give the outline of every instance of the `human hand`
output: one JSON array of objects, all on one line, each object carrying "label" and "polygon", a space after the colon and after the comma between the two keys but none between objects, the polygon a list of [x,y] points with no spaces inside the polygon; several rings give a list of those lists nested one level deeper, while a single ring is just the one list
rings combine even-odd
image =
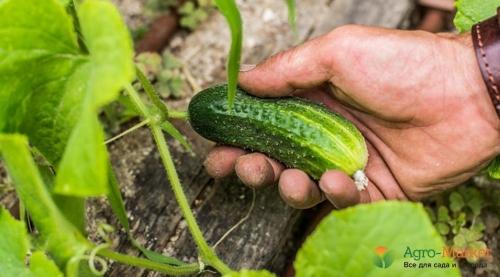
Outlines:
[{"label": "human hand", "polygon": [[500,123],[487,92],[473,50],[470,35],[434,34],[418,31],[405,31],[355,26],[343,26],[297,47],[278,54],[240,75],[240,85],[252,94],[262,97],[276,97],[294,94],[320,102],[353,122],[365,136],[370,156],[365,172],[370,181],[366,190],[358,192],[351,178],[340,171],[330,170],[323,174],[318,186],[304,172],[297,169],[286,169],[282,164],[260,153],[249,153],[237,148],[217,145],[208,155],[205,166],[209,174],[216,178],[225,177],[235,171],[243,183],[252,187],[259,187],[278,182],[281,196],[290,205],[297,208],[309,208],[328,198],[337,208],[384,199],[404,199],[417,200],[437,192],[456,186],[476,174],[500,153]]}]

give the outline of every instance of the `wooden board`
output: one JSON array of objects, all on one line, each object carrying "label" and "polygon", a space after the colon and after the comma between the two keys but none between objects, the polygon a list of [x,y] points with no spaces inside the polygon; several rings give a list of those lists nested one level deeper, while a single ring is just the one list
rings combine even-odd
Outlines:
[{"label": "wooden board", "polygon": [[[158,155],[147,131],[144,129],[114,144],[111,149],[113,161],[122,185],[134,235],[141,243],[154,250],[191,262],[197,261],[196,249],[178,210]],[[246,222],[238,228],[217,247],[217,252],[232,268],[267,268],[279,273],[285,269],[287,262],[299,245],[298,235],[304,230],[302,213],[289,208],[279,198],[276,187],[270,187],[256,192],[255,208]],[[204,234],[210,244],[214,244],[225,232],[245,215],[251,203],[253,191],[240,184],[236,178],[215,181],[207,176],[202,166],[202,162],[211,144],[193,133],[185,123],[177,122],[195,145],[196,156],[191,156],[183,151],[178,144],[170,141],[183,185],[195,211]],[[344,0],[330,1],[298,0],[299,39],[304,40],[328,31],[339,25],[350,23],[397,27],[407,18],[414,4],[409,0]],[[222,17],[215,14],[197,30],[185,37],[179,36],[172,41],[170,49],[185,62],[189,71],[199,85],[203,87],[223,81],[225,58],[229,43],[229,33]],[[245,23],[244,63],[255,63],[274,53],[292,46],[292,40],[287,23],[286,8],[282,1],[268,0],[239,2]],[[108,276],[158,276],[159,274],[114,264],[108,272]],[[109,212],[96,203],[92,208],[93,215],[115,222]],[[116,238],[121,252],[138,254],[125,238]],[[184,108],[189,99],[172,104],[177,107]]]}]

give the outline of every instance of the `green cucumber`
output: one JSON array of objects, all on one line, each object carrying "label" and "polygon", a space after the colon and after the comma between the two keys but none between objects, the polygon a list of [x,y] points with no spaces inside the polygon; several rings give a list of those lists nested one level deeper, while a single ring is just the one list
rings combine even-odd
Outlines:
[{"label": "green cucumber", "polygon": [[364,138],[358,129],[346,119],[322,106],[297,97],[291,97],[266,99],[252,96],[238,88],[233,109],[229,111],[227,101],[227,85],[220,85],[203,90],[193,97],[189,105],[188,112],[189,121],[193,129],[199,134],[207,139],[218,143],[235,146],[264,153],[290,167],[301,169],[311,176],[314,180],[318,180],[324,172],[330,169],[338,169],[353,177],[357,186],[361,190],[367,186],[368,181],[363,171],[367,163],[368,153]]}]

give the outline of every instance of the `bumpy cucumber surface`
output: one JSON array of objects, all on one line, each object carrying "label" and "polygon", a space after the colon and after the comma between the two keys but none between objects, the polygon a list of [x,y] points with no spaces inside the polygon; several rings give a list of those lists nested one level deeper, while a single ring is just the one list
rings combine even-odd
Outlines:
[{"label": "bumpy cucumber surface", "polygon": [[303,170],[316,180],[328,169],[340,169],[354,178],[359,190],[367,186],[367,180],[363,172],[367,162],[368,154],[364,138],[357,128],[350,122],[344,118],[320,105],[294,97],[267,99],[252,96],[239,89],[236,96],[233,109],[229,111],[227,103],[227,85],[220,85],[203,90],[193,97],[189,105],[188,114],[190,123],[194,130],[202,136],[218,143],[236,146],[264,153],[282,162],[287,166]]}]

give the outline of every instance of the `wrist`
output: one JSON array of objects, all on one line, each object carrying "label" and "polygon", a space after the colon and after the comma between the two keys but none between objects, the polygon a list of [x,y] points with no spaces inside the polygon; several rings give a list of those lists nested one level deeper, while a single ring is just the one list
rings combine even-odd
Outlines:
[{"label": "wrist", "polygon": [[476,57],[482,77],[487,88],[490,98],[495,108],[496,113],[500,118],[500,7],[497,11],[497,15],[476,24],[471,28],[471,36]]},{"label": "wrist", "polygon": [[461,63],[462,67],[463,75],[467,80],[469,84],[471,96],[470,101],[467,105],[472,105],[476,106],[482,120],[486,122],[500,134],[500,120],[494,103],[488,90],[488,86],[483,77],[480,65],[478,62],[474,47],[471,31],[463,34],[457,35],[450,38],[460,45],[458,53],[459,57],[462,61]]},{"label": "wrist", "polygon": [[[461,119],[463,126],[474,126],[476,127],[469,131],[481,133],[482,140],[471,143],[471,147],[475,148],[477,152],[475,153],[485,165],[496,156],[500,154],[500,121],[482,76],[473,45],[471,32],[458,35],[442,34],[443,38],[447,39],[453,46],[446,49],[452,53],[455,65],[452,69],[457,70],[456,74],[462,83],[460,86],[464,89],[455,92],[460,94],[461,104],[456,112],[463,112],[467,115]],[[449,79],[448,81],[455,84],[458,79]]]}]

